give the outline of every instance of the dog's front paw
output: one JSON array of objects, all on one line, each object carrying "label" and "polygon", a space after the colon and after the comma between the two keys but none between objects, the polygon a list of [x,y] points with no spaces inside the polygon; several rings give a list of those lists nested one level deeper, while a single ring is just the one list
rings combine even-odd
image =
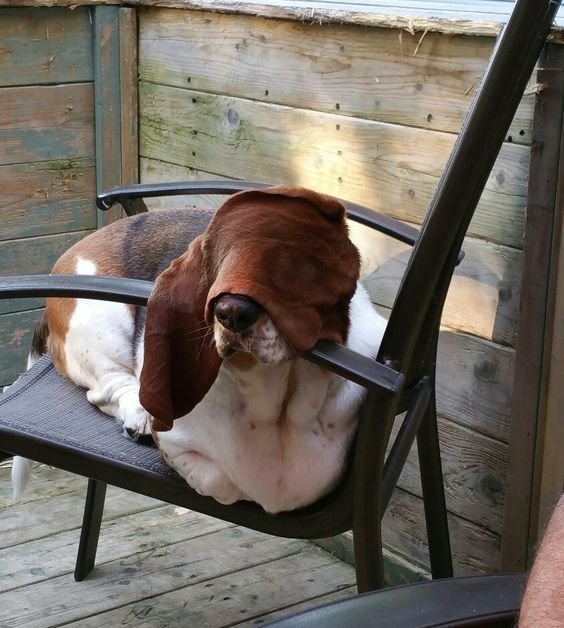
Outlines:
[{"label": "dog's front paw", "polygon": [[167,454],[167,449],[163,447],[162,439],[159,439],[159,446],[166,462],[178,472],[195,491],[201,495],[213,497],[217,501],[223,504],[228,505],[245,498],[240,491],[219,466],[205,456],[192,450],[172,457]]},{"label": "dog's front paw", "polygon": [[133,399],[129,400],[123,400],[120,404],[120,418],[122,422],[125,436],[143,444],[154,444],[153,438],[151,434],[149,414],[145,411],[139,403],[138,399]]},{"label": "dog's front paw", "polygon": [[144,445],[155,445],[154,440],[152,435],[150,431],[147,433],[143,432],[138,429],[134,427],[129,427],[124,425],[124,435]]}]

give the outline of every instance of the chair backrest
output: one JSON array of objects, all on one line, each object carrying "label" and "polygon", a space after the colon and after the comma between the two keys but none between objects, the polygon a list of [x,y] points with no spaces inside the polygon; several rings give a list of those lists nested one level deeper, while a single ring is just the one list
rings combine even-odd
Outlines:
[{"label": "chair backrest", "polygon": [[380,351],[379,360],[405,373],[407,386],[418,379],[436,334],[448,288],[467,229],[508,129],[560,4],[552,0],[517,0],[511,16],[497,42],[482,80],[437,188],[410,258],[391,313],[386,333]]}]

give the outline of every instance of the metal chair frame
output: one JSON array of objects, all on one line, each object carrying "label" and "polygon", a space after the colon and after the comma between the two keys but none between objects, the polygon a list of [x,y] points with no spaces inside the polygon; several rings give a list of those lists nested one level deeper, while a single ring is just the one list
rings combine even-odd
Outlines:
[{"label": "metal chair frame", "polygon": [[401,585],[348,598],[289,615],[266,625],[266,628],[323,628],[327,626],[334,628],[466,628],[513,628],[518,620],[521,601],[526,584],[526,573],[514,574],[500,574],[452,578]]},{"label": "metal chair frame", "polygon": [[[414,246],[393,307],[377,360],[372,360],[333,343],[321,342],[303,357],[365,386],[368,392],[359,417],[359,425],[346,476],[335,491],[307,508],[273,516],[244,501],[226,507],[191,490],[182,480],[53,441],[48,435],[34,437],[2,424],[0,415],[0,448],[8,455],[20,455],[89,477],[86,505],[75,576],[78,581],[85,577],[94,565],[107,482],[115,485],[278,536],[315,539],[353,529],[358,590],[363,593],[384,585],[381,521],[412,444],[417,440],[432,574],[435,579],[453,575],[437,428],[435,398],[435,363],[441,313],[466,230],[561,1],[550,0],[518,0],[497,44],[419,233],[410,227],[357,205],[345,203],[349,217]],[[152,287],[152,282],[88,276],[27,276],[0,279],[0,298],[59,296],[95,298],[145,305]],[[97,204],[102,211],[119,202],[129,215],[146,210],[142,198],[183,194],[226,194],[266,184],[217,181],[129,186],[98,195]],[[385,456],[395,417],[406,410],[406,415],[389,454]]]}]

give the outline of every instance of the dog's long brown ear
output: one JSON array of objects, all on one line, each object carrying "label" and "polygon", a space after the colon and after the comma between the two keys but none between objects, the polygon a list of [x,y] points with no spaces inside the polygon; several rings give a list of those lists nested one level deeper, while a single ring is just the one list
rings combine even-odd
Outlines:
[{"label": "dog's long brown ear", "polygon": [[202,399],[215,381],[221,362],[213,341],[213,329],[203,320],[208,288],[203,260],[202,244],[203,240],[201,236],[193,241],[185,254],[173,261],[169,268],[159,276],[148,303],[144,347],[144,362],[140,380],[140,400],[142,405],[154,418],[152,428],[157,431],[165,431],[171,429],[174,419],[189,413]]}]

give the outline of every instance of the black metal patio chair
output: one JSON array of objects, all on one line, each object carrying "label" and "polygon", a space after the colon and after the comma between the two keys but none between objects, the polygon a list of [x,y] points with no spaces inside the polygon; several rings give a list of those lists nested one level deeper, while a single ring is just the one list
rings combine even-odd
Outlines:
[{"label": "black metal patio chair", "polygon": [[[453,575],[437,431],[435,400],[435,365],[439,325],[444,301],[467,227],[561,1],[545,0],[518,0],[498,42],[419,233],[399,222],[353,204],[346,204],[349,217],[414,246],[390,316],[378,358],[373,360],[328,342],[321,342],[303,357],[366,386],[367,396],[360,413],[358,430],[345,479],[332,493],[305,509],[273,516],[244,501],[227,507],[194,492],[160,460],[157,450],[123,439],[116,422],[99,420],[98,411],[88,403],[83,392],[57,375],[47,355],[0,398],[0,448],[6,456],[21,455],[89,478],[86,506],[75,574],[77,581],[87,576],[94,564],[107,483],[275,535],[313,540],[353,529],[358,590],[362,593],[384,586],[381,519],[413,442],[417,440],[432,574],[434,578]],[[61,296],[103,299],[145,305],[153,284],[136,280],[73,276],[26,276],[0,279],[0,297]],[[118,201],[129,215],[146,209],[141,198],[162,195],[214,193],[227,194],[260,184],[244,182],[197,182],[185,184],[139,185],[113,190],[97,197],[98,207],[105,210]],[[387,457],[386,452],[395,417],[408,411]]]}]

